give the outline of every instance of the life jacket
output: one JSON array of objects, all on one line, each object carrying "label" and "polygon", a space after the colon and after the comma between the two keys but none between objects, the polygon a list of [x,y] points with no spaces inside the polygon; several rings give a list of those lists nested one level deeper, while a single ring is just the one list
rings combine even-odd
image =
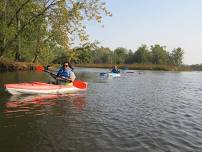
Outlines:
[{"label": "life jacket", "polygon": [[66,71],[63,67],[61,68],[60,69],[57,74],[58,77],[63,77],[61,76],[68,78],[70,78],[71,72],[72,72],[71,69],[67,69]]},{"label": "life jacket", "polygon": [[115,69],[114,67],[111,72],[114,73],[120,73],[120,71]]}]

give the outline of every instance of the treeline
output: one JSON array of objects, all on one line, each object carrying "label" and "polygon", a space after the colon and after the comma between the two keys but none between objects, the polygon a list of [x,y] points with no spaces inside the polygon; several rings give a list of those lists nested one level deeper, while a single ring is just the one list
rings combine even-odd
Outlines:
[{"label": "treeline", "polygon": [[195,64],[190,66],[192,70],[197,71],[202,71],[202,64]]},{"label": "treeline", "polygon": [[[165,46],[161,46],[157,44],[149,47],[145,45],[140,46],[137,50],[132,51],[122,47],[119,47],[114,50],[110,50],[109,48],[101,47],[96,47],[96,45],[85,45],[82,47],[74,48],[73,51],[75,56],[74,57],[76,58],[71,58],[71,61],[76,63],[79,64],[87,63],[100,64],[132,64],[136,63],[143,64],[160,64],[177,65],[177,66],[182,64],[183,62],[183,57],[184,53],[183,49],[179,47],[180,48],[173,49],[171,52],[167,51]],[[61,57],[60,59],[54,60],[57,62],[61,61]]]}]

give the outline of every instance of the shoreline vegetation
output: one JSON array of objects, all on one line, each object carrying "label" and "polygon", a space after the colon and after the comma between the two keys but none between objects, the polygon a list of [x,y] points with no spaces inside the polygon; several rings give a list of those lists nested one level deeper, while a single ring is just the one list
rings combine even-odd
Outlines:
[{"label": "shoreline vegetation", "polygon": [[[149,70],[166,71],[192,71],[191,67],[189,66],[182,66],[168,65],[150,64],[117,64],[118,68],[122,69],[127,68],[130,70]],[[4,59],[1,59],[0,62],[0,72],[4,72],[21,71],[28,71],[35,70],[36,67],[40,65],[41,64],[37,64],[28,62],[17,62]],[[95,68],[112,68],[113,64],[74,64],[75,67]],[[51,65],[50,68],[55,68],[59,67],[59,64],[53,64],[55,65]]]},{"label": "shoreline vegetation", "polygon": [[0,59],[0,72],[6,72],[21,71],[29,71],[34,70],[37,65],[37,64],[26,62],[17,62],[5,59]]},{"label": "shoreline vegetation", "polygon": [[[188,66],[184,66],[180,65],[182,66],[166,65],[150,64],[115,64],[117,65],[119,69],[123,69],[128,68],[128,70],[148,70],[165,71],[192,71],[192,69]],[[114,64],[77,64],[74,66],[78,67],[95,68],[109,68],[111,69],[113,65]]]}]

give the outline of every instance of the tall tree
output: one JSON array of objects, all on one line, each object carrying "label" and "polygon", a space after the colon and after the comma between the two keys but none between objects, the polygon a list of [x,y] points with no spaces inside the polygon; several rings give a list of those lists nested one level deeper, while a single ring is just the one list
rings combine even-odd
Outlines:
[{"label": "tall tree", "polygon": [[157,44],[153,46],[152,44],[151,48],[152,62],[154,64],[166,64],[167,58],[167,54],[165,48],[165,46],[161,46]]},{"label": "tall tree", "polygon": [[183,52],[182,48],[178,47],[179,48],[174,49],[171,54],[172,63],[175,65],[181,65],[183,63],[183,59],[184,51]]},{"label": "tall tree", "polygon": [[134,59],[136,63],[149,63],[151,59],[151,56],[149,50],[146,45],[142,45],[142,46],[138,48],[136,52],[134,54]]},{"label": "tall tree", "polygon": [[108,48],[104,47],[101,47],[94,49],[92,53],[93,53],[93,63],[111,63],[112,65],[113,61],[113,55],[112,51]]},{"label": "tall tree", "polygon": [[122,47],[119,47],[115,49],[114,52],[114,63],[117,64],[124,63],[127,57],[128,51],[127,49]]},{"label": "tall tree", "polygon": [[125,60],[126,65],[127,64],[131,64],[135,62],[134,58],[134,54],[131,49],[130,51],[129,49],[129,51]]},{"label": "tall tree", "polygon": [[76,51],[77,57],[76,63],[81,63],[79,64],[84,63],[88,63],[92,62],[93,59],[91,58],[93,57],[92,54],[92,49],[93,49],[97,46],[92,43],[86,43],[82,45],[82,47],[75,48],[74,50]]}]

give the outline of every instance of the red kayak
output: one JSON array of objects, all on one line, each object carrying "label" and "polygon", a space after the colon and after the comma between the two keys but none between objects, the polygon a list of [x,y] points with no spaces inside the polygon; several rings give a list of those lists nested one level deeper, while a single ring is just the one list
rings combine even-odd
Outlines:
[{"label": "red kayak", "polygon": [[76,80],[78,81],[74,81],[74,82],[67,85],[59,85],[51,84],[40,82],[25,83],[9,84],[5,84],[5,87],[6,89],[9,93],[14,95],[15,94],[60,94],[69,93],[73,93],[77,91],[83,91],[87,90],[88,83],[87,82]]}]

